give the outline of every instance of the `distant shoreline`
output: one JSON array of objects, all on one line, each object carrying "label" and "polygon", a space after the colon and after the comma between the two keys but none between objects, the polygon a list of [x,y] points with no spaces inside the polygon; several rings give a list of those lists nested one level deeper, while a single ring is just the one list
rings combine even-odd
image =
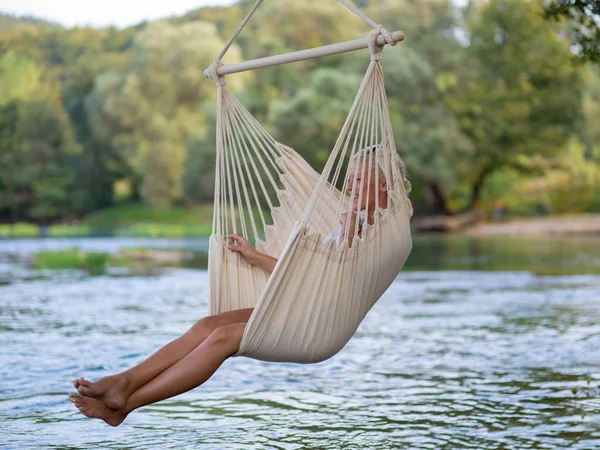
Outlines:
[{"label": "distant shoreline", "polygon": [[[477,222],[477,216],[472,214],[464,214],[460,216],[439,216],[423,217],[412,221],[412,231],[416,234],[436,232],[447,235],[480,236],[547,236],[551,235],[574,236],[600,236],[600,214],[589,214],[525,218],[516,218],[501,222]],[[47,237],[52,238],[85,237],[172,238],[201,237],[209,237],[212,231],[212,224],[203,219],[203,225],[191,225],[189,219],[180,221],[175,217],[171,224],[129,219],[134,223],[123,225],[116,221],[114,226],[98,226],[82,224],[59,224],[47,226],[28,223],[0,224],[0,238],[28,238]]]},{"label": "distant shoreline", "polygon": [[536,236],[559,235],[600,235],[600,214],[583,214],[580,215],[549,217],[525,219],[516,219],[504,222],[494,223],[487,223],[475,225],[462,231],[461,234],[472,236]]}]

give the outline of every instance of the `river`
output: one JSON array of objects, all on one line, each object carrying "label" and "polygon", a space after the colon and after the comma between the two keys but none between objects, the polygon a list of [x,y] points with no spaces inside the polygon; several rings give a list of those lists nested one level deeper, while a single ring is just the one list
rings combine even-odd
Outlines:
[{"label": "river", "polygon": [[114,270],[103,276],[90,276],[78,270],[38,272],[27,265],[25,257],[39,250],[78,247],[88,251],[114,251],[132,246],[205,251],[207,239],[148,240],[108,238],[0,240],[0,448],[89,449],[195,448],[202,449],[599,449],[600,441],[600,244],[596,238],[544,238],[532,239],[440,237],[415,237],[413,251],[405,269],[368,315],[349,344],[334,358],[316,365],[273,364],[241,358],[229,359],[205,385],[185,394],[133,412],[120,427],[114,429],[97,420],[85,419],[67,399],[73,377],[84,376],[93,379],[126,369],[184,331],[207,311],[208,276],[202,265],[166,269],[144,276]]}]

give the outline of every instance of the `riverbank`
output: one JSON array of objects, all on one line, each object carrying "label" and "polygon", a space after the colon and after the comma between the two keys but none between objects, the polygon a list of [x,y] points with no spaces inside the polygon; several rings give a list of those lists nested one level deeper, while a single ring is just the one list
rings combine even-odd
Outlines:
[{"label": "riverbank", "polygon": [[[67,224],[58,224],[47,226],[27,223],[7,224],[0,224],[0,238],[61,237],[117,237],[162,238],[201,237],[211,236],[212,228],[212,205],[205,204],[191,208],[177,207],[164,211],[156,211],[147,206],[139,205],[128,205],[111,208],[91,215],[79,223]],[[495,235],[510,236],[558,235],[600,235],[600,214],[588,214],[531,218],[516,218],[509,221],[494,223],[481,223],[481,216],[474,211],[452,216],[430,216],[413,218],[411,222],[413,234],[426,233],[459,234],[471,236],[491,236]]]},{"label": "riverbank", "polygon": [[0,224],[0,237],[13,238],[44,237],[86,237],[91,236],[114,237],[139,237],[168,238],[210,236],[212,229],[212,221],[213,205],[208,203],[189,207],[177,206],[164,210],[156,210],[147,205],[135,204],[124,204],[98,211],[87,216],[78,222],[43,225],[32,223]]},{"label": "riverbank", "polygon": [[586,214],[581,215],[524,219],[515,219],[508,222],[477,224],[465,230],[460,233],[470,236],[536,236],[559,235],[600,235],[600,214]]}]

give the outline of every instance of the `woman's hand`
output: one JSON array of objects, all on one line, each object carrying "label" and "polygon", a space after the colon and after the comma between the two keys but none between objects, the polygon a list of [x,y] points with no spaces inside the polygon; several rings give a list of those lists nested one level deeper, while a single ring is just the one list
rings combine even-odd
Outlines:
[{"label": "woman's hand", "polygon": [[[228,240],[229,247],[228,245],[229,250],[239,253],[248,263],[259,267],[270,273],[274,270],[277,260],[268,255],[262,253],[258,251],[245,239],[240,236],[233,234],[223,236]],[[235,243],[235,246],[230,244]]]},{"label": "woman's hand", "polygon": [[231,251],[239,253],[247,262],[251,264],[255,264],[262,254],[255,249],[247,240],[240,236],[234,234],[230,234],[223,237],[227,239],[229,245],[228,247]]}]

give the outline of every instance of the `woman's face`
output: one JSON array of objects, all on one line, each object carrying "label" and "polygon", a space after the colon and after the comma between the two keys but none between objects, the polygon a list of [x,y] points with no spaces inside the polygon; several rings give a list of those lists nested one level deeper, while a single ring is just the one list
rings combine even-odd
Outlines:
[{"label": "woman's face", "polygon": [[[375,199],[379,189],[376,189],[376,170],[371,166],[371,174],[369,177],[369,169],[367,160],[367,167],[363,169],[364,164],[360,160],[355,162],[351,162],[347,174],[347,181],[348,179],[347,190],[348,194],[351,198],[352,204],[352,210],[357,211],[375,208]],[[380,187],[386,183],[383,177],[379,176],[379,181]]]}]

